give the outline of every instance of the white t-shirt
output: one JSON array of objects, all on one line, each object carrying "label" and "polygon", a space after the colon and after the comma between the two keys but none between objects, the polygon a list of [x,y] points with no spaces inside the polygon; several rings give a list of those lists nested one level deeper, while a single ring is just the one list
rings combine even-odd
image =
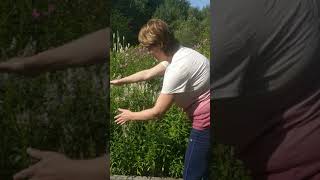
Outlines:
[{"label": "white t-shirt", "polygon": [[203,93],[210,89],[210,66],[209,61],[206,57],[194,50],[190,48],[185,47],[181,47],[173,56],[171,62],[163,61],[162,64],[166,67],[166,71],[165,71],[161,93],[168,94],[174,94],[174,98],[176,103],[183,108],[187,108],[191,104]]}]

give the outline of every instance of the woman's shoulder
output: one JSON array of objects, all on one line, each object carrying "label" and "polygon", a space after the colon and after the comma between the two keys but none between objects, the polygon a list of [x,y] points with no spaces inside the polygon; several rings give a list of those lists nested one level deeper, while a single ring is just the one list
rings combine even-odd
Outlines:
[{"label": "woman's shoulder", "polygon": [[181,46],[181,47],[177,52],[176,54],[179,56],[180,54],[180,56],[183,55],[198,56],[203,56],[203,57],[205,56],[198,51],[189,47],[187,47]]},{"label": "woman's shoulder", "polygon": [[173,63],[176,63],[184,59],[189,58],[195,54],[196,52],[196,51],[192,49],[187,47],[181,46],[175,54],[173,55],[172,60]]}]

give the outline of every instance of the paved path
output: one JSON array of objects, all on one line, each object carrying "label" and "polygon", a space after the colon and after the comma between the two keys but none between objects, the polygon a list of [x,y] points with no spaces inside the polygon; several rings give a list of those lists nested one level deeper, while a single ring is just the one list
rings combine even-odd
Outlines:
[{"label": "paved path", "polygon": [[182,180],[182,179],[166,178],[153,177],[149,177],[133,176],[125,176],[113,175],[112,177],[111,175],[111,180]]}]

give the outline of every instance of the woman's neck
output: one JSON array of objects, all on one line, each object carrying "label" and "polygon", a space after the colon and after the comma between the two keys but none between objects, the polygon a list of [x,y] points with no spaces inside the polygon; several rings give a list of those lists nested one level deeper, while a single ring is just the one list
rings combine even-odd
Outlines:
[{"label": "woman's neck", "polygon": [[178,44],[174,50],[174,51],[171,52],[170,55],[166,55],[166,61],[171,62],[174,55],[180,48],[181,46]]}]

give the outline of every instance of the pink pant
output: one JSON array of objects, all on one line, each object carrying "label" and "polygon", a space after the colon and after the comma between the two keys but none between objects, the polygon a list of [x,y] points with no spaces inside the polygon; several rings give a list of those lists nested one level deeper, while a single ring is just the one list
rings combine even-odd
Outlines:
[{"label": "pink pant", "polygon": [[186,111],[190,119],[192,119],[192,127],[195,129],[199,130],[203,130],[210,127],[210,91],[208,90],[198,98],[196,102],[192,104],[189,108],[186,109]]}]

